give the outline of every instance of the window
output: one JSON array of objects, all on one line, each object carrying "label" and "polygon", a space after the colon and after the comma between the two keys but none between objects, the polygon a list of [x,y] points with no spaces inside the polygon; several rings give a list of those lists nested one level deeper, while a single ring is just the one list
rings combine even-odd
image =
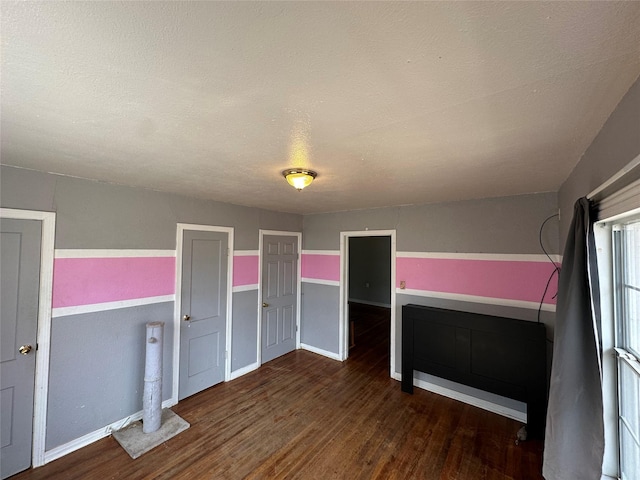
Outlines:
[{"label": "window", "polygon": [[640,217],[636,217],[616,222],[613,226],[614,292],[615,324],[615,351],[617,355],[618,411],[619,460],[620,478],[624,480],[635,478],[640,469],[640,298]]}]

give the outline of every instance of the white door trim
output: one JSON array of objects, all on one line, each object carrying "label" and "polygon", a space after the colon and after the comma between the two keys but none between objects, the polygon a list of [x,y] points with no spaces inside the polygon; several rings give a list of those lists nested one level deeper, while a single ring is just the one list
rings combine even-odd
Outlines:
[{"label": "white door trim", "polygon": [[228,234],[227,283],[226,332],[225,359],[225,381],[229,381],[231,374],[231,358],[232,308],[234,237],[234,228],[218,226],[177,223],[176,252],[176,290],[174,306],[174,328],[172,393],[171,404],[174,405],[178,403],[179,388],[180,344],[181,307],[183,235],[185,231],[199,231],[222,232]]},{"label": "white door trim", "polygon": [[33,432],[32,457],[31,463],[34,468],[45,464],[45,447],[46,431],[49,366],[52,308],[53,265],[54,259],[55,229],[56,213],[48,212],[0,208],[0,217],[5,218],[29,220],[37,220],[42,221],[39,302],[37,325],[37,340],[34,403]]},{"label": "white door trim", "polygon": [[368,230],[366,231],[346,231],[340,233],[340,295],[339,318],[339,356],[342,361],[346,360],[348,356],[349,346],[349,327],[347,319],[348,305],[348,287],[349,283],[348,260],[348,250],[349,238],[354,237],[379,236],[387,236],[391,238],[391,319],[390,346],[390,377],[395,372],[396,358],[396,291],[395,287],[396,283],[396,230]]},{"label": "white door trim", "polygon": [[262,329],[262,272],[263,250],[263,237],[266,235],[292,236],[297,237],[298,243],[297,276],[296,314],[296,349],[300,349],[300,328],[301,306],[301,263],[302,241],[302,232],[267,230],[259,229],[259,254],[258,277],[258,293],[257,316],[258,320],[257,335],[257,364],[262,365],[261,339]]}]

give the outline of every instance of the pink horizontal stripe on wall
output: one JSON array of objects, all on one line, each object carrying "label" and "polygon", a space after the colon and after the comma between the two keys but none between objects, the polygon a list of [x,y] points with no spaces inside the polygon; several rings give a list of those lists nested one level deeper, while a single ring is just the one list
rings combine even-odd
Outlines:
[{"label": "pink horizontal stripe on wall", "polygon": [[340,255],[312,254],[302,254],[301,267],[301,274],[303,278],[338,281],[340,280]]},{"label": "pink horizontal stripe on wall", "polygon": [[[406,288],[420,290],[534,302],[540,302],[547,282],[555,266],[548,262],[473,260],[425,258],[396,258],[396,287],[399,288],[401,280],[406,282]],[[550,283],[544,303],[555,304],[556,300],[551,297],[557,292],[557,274]]]},{"label": "pink horizontal stripe on wall", "polygon": [[259,256],[255,255],[248,255],[246,256],[234,256],[233,261],[233,286],[253,285],[258,284],[259,268]]},{"label": "pink horizontal stripe on wall", "polygon": [[175,294],[175,257],[117,257],[115,258],[58,258],[54,260],[53,308],[94,304]]}]

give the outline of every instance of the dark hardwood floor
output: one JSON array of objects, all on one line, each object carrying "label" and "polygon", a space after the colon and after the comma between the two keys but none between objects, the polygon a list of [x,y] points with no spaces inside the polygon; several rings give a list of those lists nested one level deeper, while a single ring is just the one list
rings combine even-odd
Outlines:
[{"label": "dark hardwood floor", "polygon": [[306,351],[296,351],[275,360],[236,380],[218,385],[180,402],[172,409],[191,424],[191,428],[133,461],[112,437],[106,438],[42,467],[19,474],[11,480],[62,479],[428,479],[476,480],[481,479],[521,480],[541,479],[542,444],[538,440],[515,445],[515,435],[520,423],[419,389],[412,395],[401,392],[399,382],[389,378],[389,310],[365,307],[351,316],[355,322],[355,343],[346,362],[340,363]]}]

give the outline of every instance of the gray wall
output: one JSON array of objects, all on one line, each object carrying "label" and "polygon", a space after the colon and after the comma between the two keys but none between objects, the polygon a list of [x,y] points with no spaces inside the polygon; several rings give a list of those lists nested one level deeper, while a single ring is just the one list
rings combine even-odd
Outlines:
[{"label": "gray wall", "polygon": [[172,376],[173,318],[173,302],[162,303],[86,314],[72,315],[53,319],[52,325],[46,445],[47,450],[68,442],[141,410],[144,381],[145,341],[146,323],[152,321],[165,321],[163,353],[163,400],[171,397]]},{"label": "gray wall", "polygon": [[258,360],[256,355],[258,338],[257,326],[258,306],[258,290],[233,293],[232,347],[231,370],[234,371],[254,363]]},{"label": "gray wall", "polygon": [[[557,212],[557,197],[555,193],[536,194],[414,206],[407,206],[304,216],[303,239],[304,249],[315,250],[340,250],[340,231],[389,230],[397,229],[397,251],[409,251],[524,254],[530,253],[535,254],[541,253],[538,238],[539,227],[544,219]],[[550,221],[545,228],[545,245],[551,253],[558,253],[558,237],[557,222]]]},{"label": "gray wall", "polygon": [[338,326],[339,312],[339,287],[309,283],[302,283],[302,306],[301,343],[337,355],[339,351],[339,330]]},{"label": "gray wall", "polygon": [[388,306],[391,306],[391,237],[349,237],[349,301]]},{"label": "gray wall", "polygon": [[[558,212],[556,193],[536,194],[468,201],[312,215],[306,215],[303,219],[303,248],[311,250],[340,250],[340,231],[396,230],[396,251],[425,252],[524,254],[542,254],[539,243],[539,230],[544,219]],[[312,288],[305,287],[303,307],[303,332],[309,322],[314,322],[314,332],[337,332],[339,323],[338,308],[340,287],[331,286],[317,287]],[[552,220],[547,223],[543,232],[543,241],[550,254],[558,254],[558,220]],[[459,308],[483,313],[504,314],[504,308],[461,302],[447,302],[449,308]],[[514,317],[533,321],[537,312],[532,310],[518,309],[508,311]],[[548,325],[548,336],[552,335],[554,313],[542,312],[541,320]],[[401,316],[397,314],[397,338],[401,338]],[[329,350],[338,354],[338,338]],[[397,295],[398,309],[403,303],[403,295]],[[396,359],[397,372],[400,372],[399,354]],[[429,304],[433,301],[421,297],[423,304]],[[327,338],[322,338],[325,348],[330,343]],[[315,337],[306,343],[322,348],[309,342],[322,337]]]},{"label": "gray wall", "polygon": [[561,213],[561,244],[563,248],[573,214],[573,206],[578,199],[587,195],[619,171],[640,154],[640,79],[638,79],[619,103],[570,175],[560,188],[558,196]]},{"label": "gray wall", "polygon": [[[56,212],[56,228],[55,245],[56,249],[153,249],[172,250],[176,248],[176,223],[187,223],[234,227],[235,250],[257,250],[259,246],[259,229],[302,231],[302,217],[152,191],[2,166],[0,172],[0,203],[2,207]],[[144,364],[144,324],[150,319],[165,321],[164,385],[163,398],[170,398],[173,330],[173,302],[55,318],[52,322],[48,417],[46,445],[47,451],[141,410],[141,393]],[[257,291],[250,291],[233,294],[232,370],[240,369],[257,361]]]}]

